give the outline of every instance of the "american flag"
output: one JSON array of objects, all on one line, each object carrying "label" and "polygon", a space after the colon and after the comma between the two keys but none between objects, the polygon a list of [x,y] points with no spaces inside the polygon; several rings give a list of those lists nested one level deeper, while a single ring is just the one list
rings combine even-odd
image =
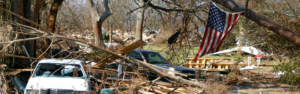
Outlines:
[{"label": "american flag", "polygon": [[227,13],[220,9],[211,2],[210,5],[209,14],[207,23],[203,38],[197,55],[195,56],[194,61],[195,61],[200,57],[201,57],[207,53],[214,51],[218,51],[223,41],[229,32],[233,27],[237,20],[243,13],[244,12],[232,13]]}]

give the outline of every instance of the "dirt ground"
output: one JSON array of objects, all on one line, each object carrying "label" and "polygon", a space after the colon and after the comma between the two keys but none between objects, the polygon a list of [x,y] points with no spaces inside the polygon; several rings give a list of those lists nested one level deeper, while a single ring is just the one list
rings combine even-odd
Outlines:
[{"label": "dirt ground", "polygon": [[300,94],[300,92],[299,91],[295,91],[295,87],[290,85],[282,84],[281,85],[271,84],[262,83],[254,86],[253,85],[251,86],[231,86],[235,89],[229,92],[231,92],[231,94]]},{"label": "dirt ground", "polygon": [[[270,80],[267,79],[267,80],[257,82],[253,81],[245,81],[241,83],[238,83],[231,85],[232,90],[230,90],[230,93],[233,94],[300,94],[300,92],[298,91],[296,91],[296,87],[291,85],[283,84],[281,84],[277,82],[272,82],[270,78]],[[249,70],[249,71],[253,73],[264,74],[270,74],[274,73],[273,71],[273,67],[262,67],[261,69]]]}]

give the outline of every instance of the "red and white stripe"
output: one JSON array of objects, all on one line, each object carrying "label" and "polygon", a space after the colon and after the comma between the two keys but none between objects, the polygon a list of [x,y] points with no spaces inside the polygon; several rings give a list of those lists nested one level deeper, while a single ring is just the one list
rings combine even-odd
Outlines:
[{"label": "red and white stripe", "polygon": [[204,35],[201,43],[200,46],[198,53],[195,57],[194,60],[195,61],[200,57],[201,57],[207,53],[214,51],[218,51],[223,41],[229,32],[233,27],[235,24],[237,20],[243,13],[244,12],[239,12],[241,13],[226,13],[225,26],[223,34],[209,27],[206,27]]}]

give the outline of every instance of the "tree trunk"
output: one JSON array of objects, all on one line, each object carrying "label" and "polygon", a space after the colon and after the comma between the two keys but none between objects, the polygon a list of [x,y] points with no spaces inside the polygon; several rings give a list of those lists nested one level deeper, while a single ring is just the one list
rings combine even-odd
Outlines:
[{"label": "tree trunk", "polygon": [[[28,19],[33,20],[33,14],[32,16],[33,10],[32,12],[31,7],[34,3],[30,0],[23,0],[23,5],[24,9],[23,7],[24,18]],[[34,40],[30,41],[27,41],[24,43],[27,50],[30,56],[31,57],[35,57],[36,53],[36,49],[35,51],[36,45],[36,41]],[[24,24],[30,26],[31,26],[33,25],[28,22],[25,22],[24,20]],[[23,35],[27,38],[33,37],[30,35]]]},{"label": "tree trunk", "polygon": [[[12,12],[13,12],[19,15],[23,16],[22,11],[23,11],[22,0],[13,0],[12,3]],[[22,23],[21,22],[21,20],[17,17],[13,15],[12,17],[14,22]]]},{"label": "tree trunk", "polygon": [[[136,33],[135,40],[142,40],[142,35],[143,27],[143,23],[144,15],[145,7],[141,7],[143,8],[139,8],[138,11],[137,18],[136,29]],[[140,0],[139,2],[139,6],[143,6],[145,3],[145,1],[144,0]]]},{"label": "tree trunk", "polygon": [[106,0],[104,0],[103,4],[104,2],[105,11],[100,18],[99,11],[98,12],[97,8],[92,0],[87,0],[88,6],[90,7],[92,19],[93,28],[95,43],[96,46],[100,46],[100,47],[104,48],[104,43],[102,35],[102,25],[106,18],[110,16],[111,14],[111,13],[108,6],[108,1]]},{"label": "tree trunk", "polygon": [[49,24],[48,25],[47,30],[51,30],[52,33],[56,32],[55,31],[55,24],[58,11],[59,10],[60,10],[62,2],[64,1],[62,0],[54,0],[54,2],[53,2],[50,10],[50,14],[48,20]]},{"label": "tree trunk", "polygon": [[[31,0],[13,0],[12,7],[12,12],[16,13],[17,14],[22,16],[27,19],[31,19],[33,18],[31,14],[32,13],[31,8],[31,4],[32,4]],[[25,45],[26,48],[30,56],[33,57],[35,56],[35,41],[28,41],[26,42],[22,42],[19,46]],[[13,16],[13,20],[16,22],[31,26],[32,24],[29,23],[24,21],[24,22],[19,18],[15,16]],[[23,36],[18,38],[29,38],[32,36],[28,35],[21,35]]]},{"label": "tree trunk", "polygon": [[[48,9],[49,7],[46,3],[46,6],[44,6],[44,10],[41,12],[43,12],[41,16],[43,16],[47,18],[43,18],[41,19],[44,21],[40,22],[48,27],[46,28],[47,30],[52,32],[53,34],[55,31],[55,24],[58,11],[61,7],[61,5],[63,1],[64,0],[54,0],[51,5],[50,8],[50,12],[48,17],[48,13],[45,11],[49,11]],[[42,45],[42,49],[43,51],[47,49],[48,47],[49,45],[50,47],[51,40],[47,39],[45,39],[45,43],[46,44]],[[47,20],[46,22],[46,20],[44,19],[48,19]],[[47,22],[47,21],[48,21],[48,25]]]},{"label": "tree trunk", "polygon": [[111,23],[110,28],[109,41],[109,43],[112,43],[112,38],[113,32],[112,27],[113,25]]},{"label": "tree trunk", "polygon": [[[265,27],[279,35],[294,43],[295,45],[300,46],[300,36],[288,29],[283,26],[280,25],[265,17],[264,16],[257,13],[249,9],[249,12],[244,14],[247,18],[259,24],[260,25]],[[241,11],[245,11],[245,9],[243,5],[237,3],[232,0],[211,0],[227,8],[237,12]]]},{"label": "tree trunk", "polygon": [[[34,22],[39,23],[38,20],[39,16],[39,12],[41,1],[39,0],[34,0],[35,2],[34,10],[32,11],[34,11],[34,15],[33,16]],[[37,27],[37,26],[36,25],[36,27]]]}]

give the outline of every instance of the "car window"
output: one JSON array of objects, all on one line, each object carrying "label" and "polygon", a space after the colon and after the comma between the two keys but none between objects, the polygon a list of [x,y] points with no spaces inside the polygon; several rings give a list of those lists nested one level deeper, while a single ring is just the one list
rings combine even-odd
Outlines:
[{"label": "car window", "polygon": [[167,63],[165,59],[158,53],[154,52],[142,52],[142,53],[144,56],[147,62],[153,64],[159,64],[157,63],[161,64],[164,63],[162,64]]},{"label": "car window", "polygon": [[142,61],[143,61],[143,59],[141,55],[137,52],[135,51],[131,51],[131,52],[126,55],[126,56],[130,56],[130,58],[136,59]]},{"label": "car window", "polygon": [[81,70],[79,65],[69,64],[65,65],[65,64],[46,63],[43,63],[38,65],[35,73],[34,76],[41,77],[66,77],[79,78],[83,78],[84,80],[85,76],[83,74],[82,70]]}]

